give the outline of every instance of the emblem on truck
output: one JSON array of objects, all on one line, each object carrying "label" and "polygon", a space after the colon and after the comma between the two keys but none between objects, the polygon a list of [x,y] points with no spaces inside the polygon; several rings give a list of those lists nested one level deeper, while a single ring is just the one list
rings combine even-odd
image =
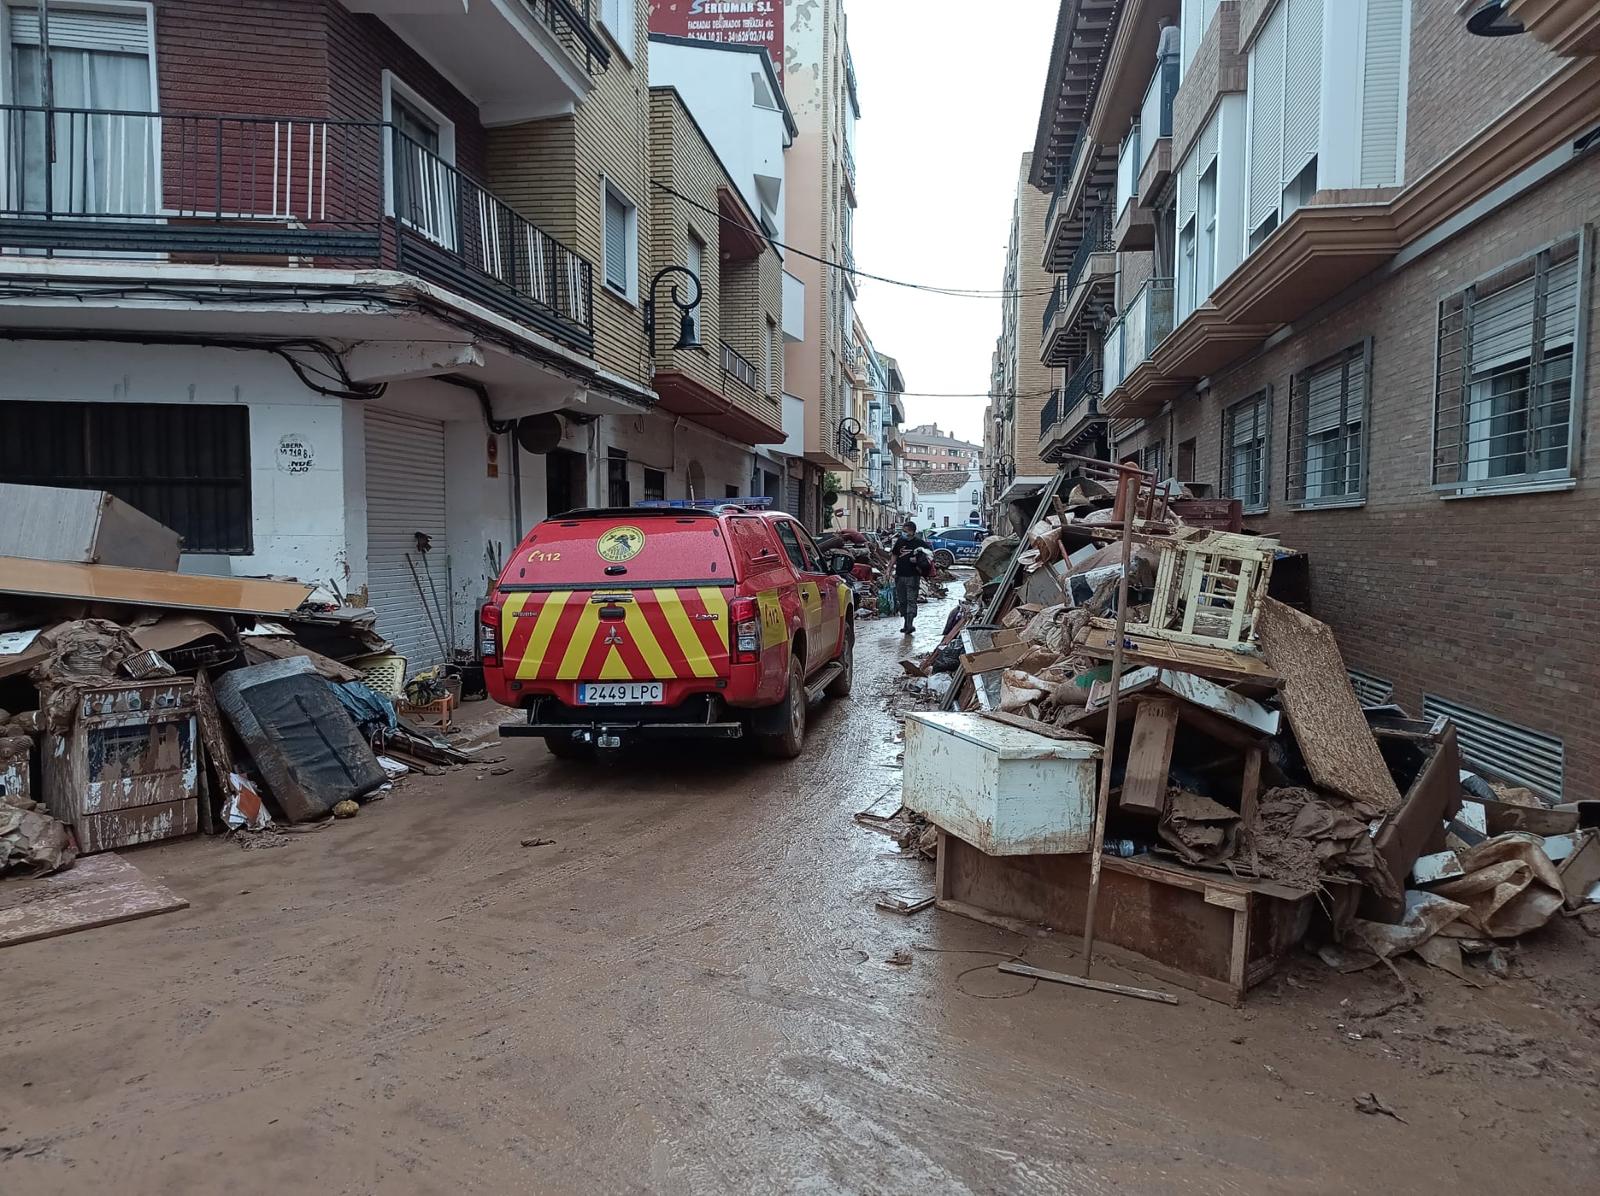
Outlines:
[{"label": "emblem on truck", "polygon": [[596,545],[598,555],[604,560],[611,563],[622,563],[633,559],[641,552],[645,541],[645,536],[642,530],[636,526],[624,525],[611,528],[601,534]]}]

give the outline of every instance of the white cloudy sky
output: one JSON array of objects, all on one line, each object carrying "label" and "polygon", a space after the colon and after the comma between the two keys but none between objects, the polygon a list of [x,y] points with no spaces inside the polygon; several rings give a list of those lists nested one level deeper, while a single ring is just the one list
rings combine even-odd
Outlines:
[{"label": "white cloudy sky", "polygon": [[[1002,284],[1009,223],[1020,156],[1031,150],[1059,3],[1051,0],[847,0],[850,40],[858,76],[863,114],[856,133],[860,200],[855,239],[857,268],[877,275],[946,287],[998,290]],[[876,347],[900,360],[909,392],[987,392],[994,341],[1000,331],[1000,299],[945,297],[864,280],[858,310]],[[936,422],[970,440],[981,442],[984,398],[907,398],[908,423]]]}]

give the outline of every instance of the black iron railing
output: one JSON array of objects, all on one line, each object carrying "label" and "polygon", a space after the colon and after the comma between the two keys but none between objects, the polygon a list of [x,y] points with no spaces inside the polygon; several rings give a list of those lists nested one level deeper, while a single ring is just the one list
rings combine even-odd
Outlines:
[{"label": "black iron railing", "polygon": [[593,0],[521,0],[551,30],[561,44],[576,57],[582,58],[590,73],[607,69],[610,61],[610,49],[594,27],[592,10]]},{"label": "black iron railing", "polygon": [[1099,361],[1092,356],[1085,356],[1069,377],[1061,393],[1061,418],[1065,419],[1071,416],[1081,404],[1087,401],[1093,405],[1101,396],[1102,374]]},{"label": "black iron railing", "polygon": [[843,148],[843,166],[845,176],[852,192],[856,190],[857,175],[856,164],[851,146],[847,140]]},{"label": "black iron railing", "polygon": [[755,365],[725,342],[720,342],[721,352],[721,363],[724,374],[741,383],[755,394],[765,393]]},{"label": "black iron railing", "polygon": [[1064,279],[1068,294],[1076,288],[1090,259],[1093,254],[1112,251],[1112,229],[1108,209],[1100,207],[1086,219],[1079,242],[1069,263]]},{"label": "black iron railing", "polygon": [[1042,323],[1042,339],[1048,342],[1055,317],[1065,300],[1067,289],[1064,278],[1058,278],[1045,308]]},{"label": "black iron railing", "polygon": [[1081,130],[1062,172],[1058,175],[1055,188],[1047,211],[1045,229],[1047,237],[1054,226],[1059,207],[1070,187],[1077,163],[1084,151],[1086,139]]},{"label": "black iron railing", "polygon": [[392,268],[416,275],[587,352],[593,350],[592,265],[437,154],[385,123],[291,117],[231,116],[0,106],[0,249],[78,256],[108,254],[285,267]]},{"label": "black iron railing", "polygon": [[1040,439],[1044,439],[1058,419],[1060,414],[1060,402],[1062,393],[1060,389],[1053,389],[1049,398],[1041,412],[1040,423]]}]

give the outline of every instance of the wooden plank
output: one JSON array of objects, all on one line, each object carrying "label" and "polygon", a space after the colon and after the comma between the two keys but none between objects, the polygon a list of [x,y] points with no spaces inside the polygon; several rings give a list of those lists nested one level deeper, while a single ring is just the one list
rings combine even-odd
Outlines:
[{"label": "wooden plank", "polygon": [[1045,981],[1172,1005],[1180,1004],[1178,998],[1170,994],[1055,972],[1018,963],[1004,963],[999,966],[999,971]]},{"label": "wooden plank", "polygon": [[206,808],[201,811],[201,830],[205,833],[215,833],[221,823],[215,813],[233,792],[230,777],[236,766],[208,673],[203,668],[197,671],[194,690],[197,723],[212,781],[209,793],[202,792],[199,798]]},{"label": "wooden plank", "polygon": [[1256,840],[1259,792],[1263,752],[1259,746],[1246,750],[1245,767],[1241,790],[1241,821],[1250,854],[1250,864],[1252,872],[1259,872],[1259,854]]},{"label": "wooden plank", "polygon": [[1030,645],[1018,643],[965,654],[961,658],[961,665],[967,677],[971,677],[1008,668],[1016,663],[1032,649]]},{"label": "wooden plank", "polygon": [[0,557],[0,592],[33,597],[78,599],[93,603],[107,603],[273,616],[293,614],[314,589],[303,584],[210,576],[112,566]]},{"label": "wooden plank", "polygon": [[[1281,686],[1282,679],[1276,671],[1256,656],[1227,650],[1186,645],[1131,634],[1126,637],[1135,645],[1124,652],[1130,664],[1147,665],[1193,673],[1246,688],[1255,687],[1257,692],[1269,692]],[[1082,651],[1099,659],[1111,660],[1114,645],[1114,629],[1100,626],[1101,620],[1096,620],[1079,645]]]},{"label": "wooden plank", "polygon": [[1031,732],[1050,739],[1066,742],[1082,742],[1089,741],[1087,736],[1060,728],[1025,716],[1003,711],[985,711],[980,715],[985,719]]},{"label": "wooden plank", "polygon": [[993,632],[991,638],[992,645],[996,648],[1021,643],[1021,635],[1019,631],[1013,628],[1006,628],[1002,627]]},{"label": "wooden plank", "polygon": [[37,880],[9,883],[0,888],[0,948],[187,908],[188,902],[145,875],[115,853],[80,859],[68,870]]},{"label": "wooden plank", "polygon": [[1159,698],[1140,702],[1133,723],[1132,737],[1127,756],[1123,784],[1118,807],[1125,812],[1159,817],[1166,804],[1169,772],[1179,716],[1179,704],[1175,699]]},{"label": "wooden plank", "polygon": [[1258,631],[1273,666],[1285,678],[1279,697],[1312,781],[1319,787],[1387,813],[1400,805],[1401,797],[1383,759],[1347,673],[1332,630],[1327,625],[1277,601],[1265,599],[1257,621]]}]

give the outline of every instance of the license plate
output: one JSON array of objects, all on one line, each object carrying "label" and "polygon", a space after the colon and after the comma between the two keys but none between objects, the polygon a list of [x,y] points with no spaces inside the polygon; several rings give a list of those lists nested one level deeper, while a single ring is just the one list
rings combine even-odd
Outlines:
[{"label": "license plate", "polygon": [[583,704],[620,705],[637,705],[660,704],[664,699],[664,685],[661,681],[640,683],[580,683],[578,687],[578,703]]}]

